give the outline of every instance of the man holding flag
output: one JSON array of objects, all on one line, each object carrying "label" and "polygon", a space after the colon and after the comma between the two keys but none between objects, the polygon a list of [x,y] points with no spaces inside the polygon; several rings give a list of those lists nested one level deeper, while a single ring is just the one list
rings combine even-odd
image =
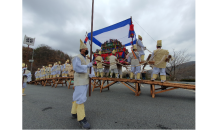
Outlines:
[{"label": "man holding flag", "polygon": [[90,128],[90,124],[88,123],[86,119],[85,112],[84,103],[86,102],[87,98],[86,96],[89,84],[89,77],[91,78],[95,76],[93,69],[93,67],[90,75],[89,72],[90,72],[89,68],[93,66],[93,64],[92,62],[88,63],[86,61],[86,56],[88,53],[88,49],[86,45],[80,39],[80,54],[74,57],[72,61],[73,68],[75,72],[74,76],[74,80],[75,90],[72,97],[73,97],[72,108],[71,110],[72,118],[77,118],[77,119],[82,127],[83,128],[88,129]]}]

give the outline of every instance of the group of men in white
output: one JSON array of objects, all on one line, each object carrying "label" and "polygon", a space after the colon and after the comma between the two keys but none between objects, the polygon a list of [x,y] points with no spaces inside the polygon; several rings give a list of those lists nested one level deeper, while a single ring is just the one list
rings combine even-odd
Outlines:
[{"label": "group of men in white", "polygon": [[[64,63],[66,64],[61,65],[61,63],[59,60],[58,64],[56,61],[52,67],[52,64],[49,64],[48,68],[46,65],[46,67],[42,66],[41,70],[39,67],[38,69],[35,73],[35,80],[38,80],[48,78],[52,78],[59,77],[62,73],[62,77],[73,77],[74,73],[73,67],[72,64],[69,64],[69,59]],[[23,80],[22,95],[26,95],[24,93],[26,87],[26,83],[32,81],[32,76],[31,71],[27,70],[27,65],[24,64],[26,63],[22,63],[22,68]],[[25,70],[25,74],[24,72]]]},{"label": "group of men in white", "polygon": [[[112,52],[112,55],[108,57],[108,61],[110,62],[110,65],[105,65],[101,56],[101,51],[98,53],[94,60],[98,63],[97,64],[96,66],[93,66],[95,72],[95,76],[99,76],[103,77],[105,73],[106,78],[107,77],[109,76],[109,70],[111,79],[114,72],[115,74],[115,78],[122,78],[122,64],[118,62],[118,60],[116,56],[116,52],[114,49]],[[144,50],[147,48],[143,45],[142,41],[142,37],[139,35],[135,46],[134,44],[132,50],[135,52],[131,53],[127,54],[126,58],[127,60],[127,62],[129,62],[131,66],[130,79],[133,79],[133,75],[135,75],[135,79],[141,80],[140,79],[141,66],[139,66],[139,63],[142,61],[144,61],[144,54],[145,56]],[[103,66],[104,63],[104,68]],[[134,53],[134,55],[132,54]]]},{"label": "group of men in white", "polygon": [[[146,62],[144,59],[146,47],[143,45],[142,38],[139,34],[138,37],[138,39],[135,45],[134,44],[131,50],[133,52],[128,53],[126,57],[127,61],[131,66],[130,73],[130,79],[142,80],[141,79],[140,77],[141,73],[142,72],[146,71],[141,69],[141,65]],[[98,64],[93,66],[95,72],[95,76],[100,77],[98,76],[104,77],[104,75],[105,73],[107,78],[109,75],[109,70],[111,79],[114,72],[115,74],[115,78],[122,78],[122,64],[119,63],[117,58],[115,50],[113,50],[112,53],[112,55],[108,57],[108,61],[110,62],[110,65],[105,65],[101,56],[101,51],[98,53],[94,60]],[[166,75],[165,71],[166,65],[166,61],[165,59],[169,60],[171,57],[169,54],[168,50],[161,49],[162,45],[162,40],[158,40],[157,43],[157,50],[154,51],[151,55],[151,60],[155,61],[155,65],[151,65],[153,69],[153,72],[151,76],[151,79],[154,80],[156,79],[158,74],[160,73],[161,82],[167,81],[166,80]],[[135,74],[135,78],[134,76]]]},{"label": "group of men in white", "polygon": [[51,65],[50,63],[48,67],[42,66],[41,70],[39,67],[38,69],[35,73],[35,76],[36,80],[44,79],[47,78],[51,78],[60,77],[62,74],[62,77],[66,77],[71,76],[69,77],[73,76],[73,68],[72,64],[69,64],[69,59],[65,62],[66,63],[61,65],[61,61],[57,62],[56,61],[52,67],[52,63]]}]

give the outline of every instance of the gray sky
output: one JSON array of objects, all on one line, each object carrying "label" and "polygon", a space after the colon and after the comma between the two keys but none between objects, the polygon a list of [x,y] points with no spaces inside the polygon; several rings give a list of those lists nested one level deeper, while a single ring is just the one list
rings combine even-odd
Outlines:
[{"label": "gray sky", "polygon": [[[188,51],[192,56],[191,61],[195,60],[195,0],[95,0],[94,5],[94,16],[93,29],[94,31],[117,23],[129,18],[132,15],[135,32],[143,37],[143,44],[151,51],[155,50],[156,46],[156,40],[162,40],[162,49],[168,49],[171,54],[173,48],[176,50],[188,49]],[[30,37],[35,37],[36,39],[34,48],[41,44],[45,44],[50,46],[54,49],[58,49],[68,54],[73,56],[79,53],[80,38],[83,42],[85,38],[85,33],[91,31],[91,12],[92,0],[23,0],[22,13],[22,36],[26,35]],[[96,45],[93,45],[93,51],[100,48]],[[149,52],[145,50],[145,57],[147,58]],[[126,48],[130,50],[130,46]]]}]

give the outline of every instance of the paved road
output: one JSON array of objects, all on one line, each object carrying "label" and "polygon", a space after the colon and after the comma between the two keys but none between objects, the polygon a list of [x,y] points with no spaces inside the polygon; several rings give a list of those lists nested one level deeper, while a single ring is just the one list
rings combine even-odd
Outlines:
[{"label": "paved road", "polygon": [[[91,128],[96,129],[195,129],[195,92],[190,90],[178,89],[163,93],[157,94],[155,98],[151,98],[149,85],[142,85],[145,87],[141,87],[141,95],[137,97],[135,95],[133,92],[123,85],[119,84],[116,84],[112,86],[111,85],[110,90],[104,89],[101,94],[98,87],[92,92],[92,96],[87,99],[85,106],[86,116],[91,125]],[[74,90],[69,89],[65,86],[63,87],[59,84],[57,88],[51,88],[51,86],[47,86],[43,87],[40,85],[27,85],[25,92],[26,96],[23,96],[23,129],[80,129],[80,128],[76,119],[71,119],[72,94]]]}]

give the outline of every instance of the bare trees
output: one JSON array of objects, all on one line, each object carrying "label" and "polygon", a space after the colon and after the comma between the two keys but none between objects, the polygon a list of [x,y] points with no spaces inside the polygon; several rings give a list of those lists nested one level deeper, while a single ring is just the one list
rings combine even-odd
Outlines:
[{"label": "bare trees", "polygon": [[175,51],[173,48],[173,54],[171,54],[174,59],[170,61],[167,64],[166,70],[170,73],[171,77],[170,76],[171,80],[175,80],[183,78],[185,73],[187,73],[193,70],[193,64],[191,69],[190,67],[191,66],[187,64],[183,64],[189,62],[191,58],[191,56],[188,52],[187,54],[187,49],[182,50],[178,51]]}]

